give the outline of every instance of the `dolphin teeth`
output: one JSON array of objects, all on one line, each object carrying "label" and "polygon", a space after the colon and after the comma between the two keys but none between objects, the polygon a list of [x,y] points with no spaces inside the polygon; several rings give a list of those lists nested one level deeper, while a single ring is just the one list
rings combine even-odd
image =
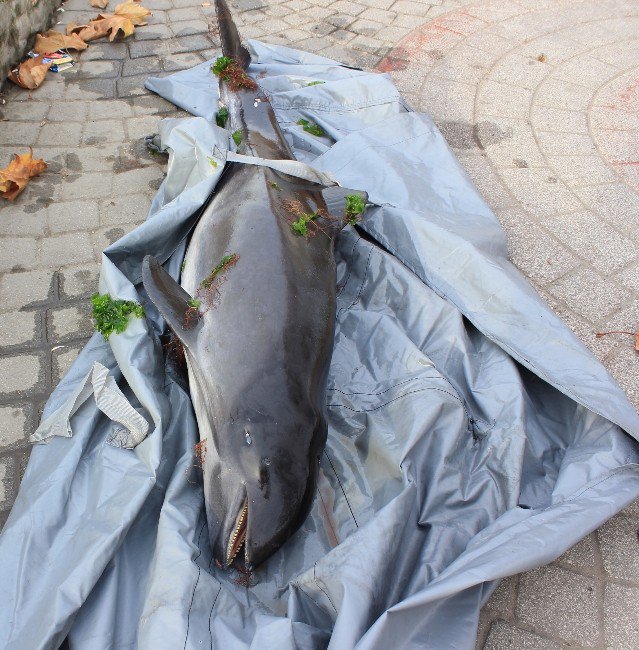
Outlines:
[{"label": "dolphin teeth", "polygon": [[246,498],[237,519],[235,526],[228,543],[227,550],[226,563],[228,567],[233,561],[244,543],[246,535],[246,529],[248,510],[248,501]]}]

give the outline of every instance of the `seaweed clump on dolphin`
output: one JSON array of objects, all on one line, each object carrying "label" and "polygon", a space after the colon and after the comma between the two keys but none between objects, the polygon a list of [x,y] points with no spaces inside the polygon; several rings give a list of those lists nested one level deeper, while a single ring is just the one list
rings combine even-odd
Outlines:
[{"label": "seaweed clump on dolphin", "polygon": [[[143,282],[148,295],[184,347],[191,394],[199,431],[203,475],[206,515],[213,553],[218,565],[252,571],[277,551],[301,526],[313,504],[321,456],[328,436],[325,409],[326,380],[333,346],[335,314],[335,282],[334,237],[343,225],[340,220],[330,218],[319,186],[275,172],[267,167],[233,162],[226,166],[211,199],[203,211],[190,239],[180,285],[149,255],[143,263]],[[247,73],[251,55],[243,46],[225,1],[215,0],[224,60],[216,62],[224,126],[232,133],[239,133],[244,154],[272,159],[293,159],[268,100],[258,96],[259,88]],[[305,215],[315,215],[312,221],[333,237],[301,237],[292,228],[285,204],[293,201]],[[190,319],[208,282],[216,291],[214,304]],[[223,284],[210,276],[231,251],[236,255],[232,269],[226,263]]]}]

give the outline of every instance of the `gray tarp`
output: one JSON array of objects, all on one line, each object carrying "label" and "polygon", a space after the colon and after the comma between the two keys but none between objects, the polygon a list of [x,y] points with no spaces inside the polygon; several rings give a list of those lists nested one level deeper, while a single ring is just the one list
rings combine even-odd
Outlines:
[{"label": "gray tarp", "polygon": [[[345,229],[337,242],[338,278],[337,329],[327,397],[329,436],[313,510],[300,531],[256,573],[257,584],[248,590],[214,565],[207,540],[199,472],[193,467],[197,432],[189,397],[179,377],[166,370],[159,335],[163,324],[141,290],[140,267],[144,254],[153,253],[178,277],[186,238],[221,171],[229,135],[212,124],[218,90],[208,63],[147,84],[150,88],[198,117],[161,123],[161,141],[171,152],[168,176],[153,203],[147,222],[105,250],[99,290],[145,303],[148,319],[135,321],[107,344],[96,333],[50,398],[44,416],[56,420],[97,361],[108,368],[131,403],[150,424],[148,437],[132,450],[107,444],[118,427],[88,398],[71,417],[72,438],[55,437],[34,449],[16,504],[0,540],[0,647],[19,650],[55,647],[67,638],[71,648],[336,648],[473,648],[479,609],[501,578],[551,561],[639,495],[639,418],[617,385],[507,261],[503,231],[426,115],[408,111],[388,77],[345,68],[328,59],[254,42],[252,73],[257,75],[298,158],[334,175],[343,186],[367,191],[372,204],[361,227]],[[319,123],[329,137],[316,138],[295,123],[301,116]]]}]

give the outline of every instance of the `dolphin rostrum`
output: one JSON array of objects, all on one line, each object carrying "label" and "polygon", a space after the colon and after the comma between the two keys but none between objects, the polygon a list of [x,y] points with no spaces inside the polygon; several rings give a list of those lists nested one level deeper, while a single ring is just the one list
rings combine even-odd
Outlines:
[{"label": "dolphin rostrum", "polygon": [[[213,552],[218,562],[227,567],[243,558],[246,567],[252,569],[272,555],[302,524],[313,502],[320,459],[328,435],[324,411],[326,377],[333,347],[335,311],[335,284],[334,237],[337,221],[328,214],[319,186],[277,173],[266,167],[234,162],[227,165],[214,194],[194,230],[186,255],[180,287],[150,255],[143,262],[143,283],[149,297],[184,346],[193,402],[201,443],[206,513]],[[241,134],[240,153],[270,159],[294,158],[276,122],[272,107],[246,72],[250,60],[224,1],[215,0],[223,54],[214,67],[220,77],[220,95],[231,130]]]}]

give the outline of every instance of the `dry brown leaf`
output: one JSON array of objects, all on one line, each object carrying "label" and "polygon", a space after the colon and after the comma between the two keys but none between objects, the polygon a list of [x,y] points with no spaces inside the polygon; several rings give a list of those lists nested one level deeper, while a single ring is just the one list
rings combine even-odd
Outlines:
[{"label": "dry brown leaf", "polygon": [[90,2],[91,6],[95,8],[104,9],[107,7],[109,0],[91,0]]},{"label": "dry brown leaf", "polygon": [[116,6],[114,13],[121,16],[125,16],[131,20],[134,25],[146,25],[145,17],[152,15],[151,11],[137,3],[129,0]]},{"label": "dry brown leaf", "polygon": [[133,22],[127,16],[119,16],[108,14],[99,14],[97,18],[82,26],[73,25],[72,30],[75,33],[84,41],[89,42],[102,37],[109,36],[109,40],[112,42],[121,30],[123,38],[133,34],[135,30]]},{"label": "dry brown leaf", "polygon": [[19,65],[17,70],[13,70],[9,73],[8,77],[11,81],[24,88],[32,90],[40,86],[46,75],[46,74],[52,63],[43,63],[41,55],[27,60]]},{"label": "dry brown leaf", "polygon": [[51,53],[61,49],[68,49],[83,50],[87,48],[86,43],[75,34],[67,35],[55,30],[50,30],[43,34],[36,35],[36,39],[34,47],[35,52],[41,54]]},{"label": "dry brown leaf", "polygon": [[0,195],[9,200],[13,200],[17,197],[27,184],[30,178],[38,175],[44,171],[47,167],[46,162],[42,159],[33,160],[32,155],[32,149],[27,153],[18,155],[17,153],[5,169],[0,169]]}]

